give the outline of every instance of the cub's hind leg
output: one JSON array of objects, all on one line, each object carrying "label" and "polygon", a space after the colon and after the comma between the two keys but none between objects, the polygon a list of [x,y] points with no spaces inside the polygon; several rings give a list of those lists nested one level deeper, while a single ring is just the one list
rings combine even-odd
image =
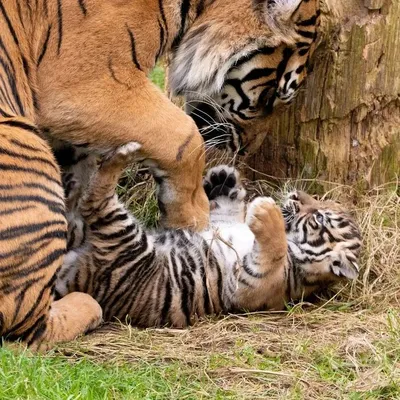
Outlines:
[{"label": "cub's hind leg", "polygon": [[85,219],[86,223],[91,224],[96,220],[103,217],[110,212],[116,213],[117,210],[126,211],[123,205],[119,203],[118,197],[115,192],[120,176],[123,171],[126,167],[137,159],[141,145],[135,142],[132,142],[116,148],[116,150],[108,153],[103,159],[97,171],[92,177],[91,181],[86,190],[80,203],[80,210]]},{"label": "cub's hind leg", "polygon": [[[76,289],[75,285],[79,285],[80,289],[92,295],[102,305],[105,320],[116,318],[124,319],[129,314],[133,320],[141,320],[140,313],[136,313],[137,309],[146,308],[147,302],[142,299],[151,296],[152,279],[162,271],[155,262],[154,239],[141,225],[119,200],[116,191],[117,184],[121,173],[127,165],[136,159],[140,146],[134,142],[120,147],[104,158],[80,202],[80,211],[88,228],[88,240],[90,244],[89,251],[79,257],[78,271],[84,279],[78,280],[73,277],[73,272],[67,287]],[[146,290],[135,300],[132,289],[139,282]],[[69,269],[68,262],[62,267]],[[148,314],[142,319],[147,321]],[[59,282],[59,287],[62,287],[63,282]],[[136,310],[134,315],[132,310]]]},{"label": "cub's hind leg", "polygon": [[[140,149],[140,145],[134,142],[121,146],[114,151],[109,153],[103,160],[97,171],[92,178],[90,183],[80,202],[79,209],[89,229],[90,241],[96,251],[96,257],[112,262],[109,258],[116,253],[116,248],[122,249],[146,235],[145,231],[119,200],[116,191],[117,184],[121,174],[126,166],[135,160]],[[109,246],[116,246],[113,251],[106,252]]]}]

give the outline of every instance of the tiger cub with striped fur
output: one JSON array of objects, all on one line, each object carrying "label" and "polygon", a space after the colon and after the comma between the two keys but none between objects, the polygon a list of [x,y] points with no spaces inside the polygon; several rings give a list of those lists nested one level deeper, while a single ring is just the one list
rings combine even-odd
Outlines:
[{"label": "tiger cub with striped fur", "polygon": [[302,298],[335,281],[356,278],[358,271],[358,259],[361,246],[361,238],[359,229],[347,211],[337,204],[329,201],[317,201],[301,191],[290,194],[280,209],[271,198],[259,197],[246,206],[244,199],[246,192],[241,183],[239,174],[234,168],[222,165],[209,170],[203,183],[211,203],[210,226],[200,234],[184,230],[146,230],[118,200],[115,189],[119,177],[126,164],[133,159],[139,145],[133,143],[123,147],[108,159],[104,160],[81,201],[80,211],[87,225],[87,235],[84,244],[68,253],[55,287],[61,296],[74,291],[86,292],[95,298],[102,307],[106,321],[115,318],[124,319],[128,316],[133,324],[144,327],[171,325],[175,327],[185,327],[201,316],[243,310],[282,310],[288,301]]}]

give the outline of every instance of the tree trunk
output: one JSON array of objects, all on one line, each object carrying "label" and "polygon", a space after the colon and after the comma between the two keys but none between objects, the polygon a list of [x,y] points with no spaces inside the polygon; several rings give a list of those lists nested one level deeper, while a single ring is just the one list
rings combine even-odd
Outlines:
[{"label": "tree trunk", "polygon": [[[313,71],[307,79],[306,85],[292,105],[282,113],[272,117],[267,129],[264,143],[254,156],[246,161],[254,169],[268,175],[279,177],[317,178],[338,183],[357,184],[370,187],[395,179],[400,173],[400,0],[324,0],[321,5],[322,15],[322,40],[313,60]],[[251,178],[260,178],[256,172]]]}]

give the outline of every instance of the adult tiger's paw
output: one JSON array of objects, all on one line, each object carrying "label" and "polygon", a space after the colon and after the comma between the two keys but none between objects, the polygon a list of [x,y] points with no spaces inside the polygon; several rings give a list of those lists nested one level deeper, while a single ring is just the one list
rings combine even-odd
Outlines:
[{"label": "adult tiger's paw", "polygon": [[203,184],[206,193],[210,201],[218,198],[219,197],[226,197],[232,200],[242,201],[246,195],[246,191],[242,185],[238,170],[233,167],[225,165],[220,165],[210,169],[207,173],[204,179]]},{"label": "adult tiger's paw", "polygon": [[177,192],[179,189],[177,185],[172,185],[168,179],[158,179],[158,203],[161,214],[160,224],[165,228],[182,229],[189,229],[197,231],[203,230],[208,226],[210,210],[208,199],[201,184],[201,182],[193,192],[182,191]]}]

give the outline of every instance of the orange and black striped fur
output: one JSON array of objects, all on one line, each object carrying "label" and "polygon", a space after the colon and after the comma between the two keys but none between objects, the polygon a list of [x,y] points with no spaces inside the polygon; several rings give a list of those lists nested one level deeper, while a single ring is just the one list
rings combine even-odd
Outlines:
[{"label": "orange and black striped fur", "polygon": [[195,233],[185,230],[146,230],[125,208],[118,200],[115,189],[120,173],[128,161],[132,161],[139,145],[133,143],[123,147],[102,163],[80,204],[80,210],[87,226],[86,239],[82,245],[69,252],[58,278],[56,289],[59,295],[66,295],[72,291],[82,291],[90,294],[101,304],[106,321],[115,317],[124,320],[127,315],[133,324],[146,327],[169,325],[182,328],[205,314],[242,310],[282,310],[288,301],[302,298],[338,280],[356,278],[358,271],[358,260],[361,244],[360,231],[346,210],[333,202],[317,201],[302,192],[295,192],[289,195],[281,211],[271,198],[258,197],[246,207],[244,199],[246,193],[234,168],[222,165],[212,169],[207,173],[204,184],[211,203],[210,227],[201,233]]},{"label": "orange and black striped fur", "polygon": [[[9,116],[0,119],[0,339],[22,339],[35,349],[46,349],[52,342],[71,340],[98,325],[102,317],[102,311],[97,302],[87,294],[73,292],[61,300],[54,302],[53,297],[56,275],[62,264],[66,248],[67,223],[65,219],[63,190],[60,183],[60,173],[51,151],[46,142],[39,137],[39,131],[29,118],[11,116],[11,110],[7,110]],[[29,104],[25,103],[26,116],[31,116]]]},{"label": "orange and black striped fur", "polygon": [[[318,0],[245,0],[234,2],[221,0],[208,7],[196,21],[173,54],[171,63],[169,83],[173,92],[186,96],[186,110],[195,121],[208,145],[243,154],[253,153],[262,142],[256,136],[266,137],[261,126],[271,113],[284,105],[292,102],[305,80],[316,45],[320,13]],[[267,27],[259,21],[267,21]]]}]

